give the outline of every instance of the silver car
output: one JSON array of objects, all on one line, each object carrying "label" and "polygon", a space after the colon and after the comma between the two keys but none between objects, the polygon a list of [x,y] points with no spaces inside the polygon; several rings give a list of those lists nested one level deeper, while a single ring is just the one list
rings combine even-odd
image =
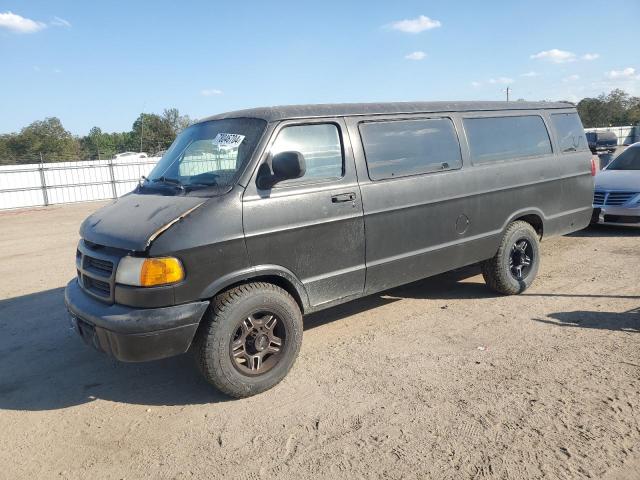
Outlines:
[{"label": "silver car", "polygon": [[640,141],[630,146],[610,163],[600,172],[595,176],[595,188],[593,205],[594,209],[592,221],[598,223],[636,225],[640,226]]}]

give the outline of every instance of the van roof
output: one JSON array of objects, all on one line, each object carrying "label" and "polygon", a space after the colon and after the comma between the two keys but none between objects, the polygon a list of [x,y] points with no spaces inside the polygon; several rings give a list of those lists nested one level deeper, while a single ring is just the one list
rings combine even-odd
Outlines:
[{"label": "van roof", "polygon": [[312,104],[306,105],[288,105],[256,108],[241,110],[218,114],[202,119],[201,122],[205,121],[232,118],[259,118],[269,122],[289,119],[334,116],[348,116],[386,114],[416,113],[454,112],[461,111],[493,111],[516,110],[563,109],[574,108],[574,105],[568,102],[528,102],[516,101],[512,102],[500,101],[489,102],[483,101],[460,101],[449,102],[442,101],[438,102],[407,102],[373,103]]}]

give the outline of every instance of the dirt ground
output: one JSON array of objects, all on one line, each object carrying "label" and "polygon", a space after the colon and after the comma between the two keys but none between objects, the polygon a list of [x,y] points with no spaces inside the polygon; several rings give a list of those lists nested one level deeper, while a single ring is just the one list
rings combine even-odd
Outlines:
[{"label": "dirt ground", "polygon": [[542,267],[534,286],[520,297],[498,297],[486,289],[475,267],[443,275],[307,317],[301,356],[287,378],[278,387],[251,399],[228,400],[202,381],[188,356],[144,364],[120,364],[86,347],[69,329],[63,302],[63,286],[74,274],[74,251],[80,221],[100,204],[85,204],[0,214],[0,478],[183,479],[342,478],[525,479],[640,479],[640,229],[598,228],[544,241]]}]

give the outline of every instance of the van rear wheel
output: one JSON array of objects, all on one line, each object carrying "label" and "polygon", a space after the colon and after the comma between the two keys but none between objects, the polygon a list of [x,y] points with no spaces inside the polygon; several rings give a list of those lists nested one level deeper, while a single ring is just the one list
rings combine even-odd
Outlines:
[{"label": "van rear wheel", "polygon": [[211,307],[205,315],[195,346],[196,359],[200,370],[208,382],[227,395],[237,398],[252,396],[273,387],[283,379],[291,368],[300,350],[303,328],[302,315],[297,303],[286,291],[270,283],[256,282],[235,287],[215,297]]},{"label": "van rear wheel", "polygon": [[538,235],[530,223],[522,221],[515,221],[508,226],[504,234],[499,248],[495,256],[481,263],[481,267],[483,276],[486,283],[492,290],[505,295],[512,295],[521,293],[531,285],[536,276],[540,261]]}]

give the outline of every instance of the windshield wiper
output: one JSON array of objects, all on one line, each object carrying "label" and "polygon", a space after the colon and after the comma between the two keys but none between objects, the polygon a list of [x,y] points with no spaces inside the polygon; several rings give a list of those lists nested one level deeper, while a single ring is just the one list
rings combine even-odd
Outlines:
[{"label": "windshield wiper", "polygon": [[184,190],[185,188],[183,184],[180,180],[164,176],[161,176],[150,180],[154,183],[162,183],[174,186],[179,189]]},{"label": "windshield wiper", "polygon": [[185,185],[188,186],[194,186],[205,187],[218,186],[218,184],[216,181],[206,182],[202,181],[204,182],[191,182]]}]

